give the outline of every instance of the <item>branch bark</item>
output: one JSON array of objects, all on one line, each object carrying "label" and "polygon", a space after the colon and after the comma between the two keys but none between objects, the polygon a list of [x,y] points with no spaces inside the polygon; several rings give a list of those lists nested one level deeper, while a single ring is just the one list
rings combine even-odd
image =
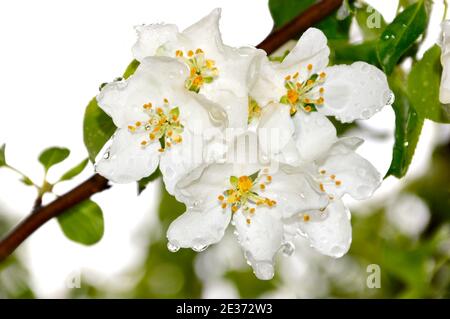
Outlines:
[{"label": "branch bark", "polygon": [[[5,259],[14,252],[17,247],[35,231],[51,219],[63,213],[68,209],[91,197],[93,195],[110,187],[108,180],[97,174],[96,174],[81,184],[49,204],[35,210],[21,222],[8,234],[4,237],[0,243],[0,262]],[[282,45],[329,15],[335,11],[342,4],[343,0],[323,0],[309,8],[290,22],[281,28],[273,32],[262,42],[257,47],[271,54]]]}]

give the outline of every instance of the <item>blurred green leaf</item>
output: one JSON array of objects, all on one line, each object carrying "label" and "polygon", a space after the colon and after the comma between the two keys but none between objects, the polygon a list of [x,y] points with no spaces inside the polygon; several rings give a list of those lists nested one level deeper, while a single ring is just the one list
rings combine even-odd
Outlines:
[{"label": "blurred green leaf", "polygon": [[85,112],[83,126],[84,143],[86,147],[91,161],[94,162],[96,157],[105,144],[111,137],[115,131],[116,127],[113,122],[111,118],[98,106],[96,98],[93,98],[87,107]]},{"label": "blurred green leaf", "polygon": [[137,182],[138,186],[138,194],[140,194],[144,191],[148,184],[152,182],[161,176],[160,170],[158,168],[156,171],[147,177],[146,177],[142,179]]},{"label": "blurred green leaf", "polygon": [[43,165],[46,172],[50,169],[49,168],[65,160],[70,154],[70,150],[66,148],[56,147],[52,147],[45,150],[40,154],[39,158],[39,162]]},{"label": "blurred green leaf", "polygon": [[376,10],[369,6],[365,5],[360,8],[355,9],[355,17],[364,39],[364,41],[378,40],[381,34],[386,27],[387,24],[381,14]]},{"label": "blurred green leaf", "polygon": [[6,163],[6,159],[5,154],[6,144],[3,144],[0,148],[0,167],[8,165]]},{"label": "blurred green leaf", "polygon": [[225,278],[229,279],[235,284],[241,298],[255,298],[259,297],[266,292],[270,291],[275,290],[278,282],[276,278],[271,280],[259,280],[253,273],[249,266],[246,270],[238,271],[231,271],[225,274]]},{"label": "blurred green leaf", "polygon": [[[111,137],[115,131],[116,128],[112,120],[98,105],[96,98],[95,96],[89,103],[85,111],[83,126],[84,143],[87,149],[89,155],[89,159],[94,163],[96,157],[105,144]],[[126,69],[122,77],[126,79],[133,74],[139,65],[138,60],[133,60]]]},{"label": "blurred green leaf", "polygon": [[60,179],[60,181],[66,181],[71,179],[75,177],[81,173],[85,168],[87,165],[89,161],[89,159],[86,159],[68,171],[64,174],[62,176]]},{"label": "blurred green leaf", "polygon": [[440,59],[441,50],[438,45],[433,45],[424,55],[422,59],[413,65],[408,78],[408,94],[410,95],[412,103],[420,116],[437,122],[450,123],[450,108],[441,104],[439,100],[439,95],[440,81],[442,70]]},{"label": "blurred green leaf", "polygon": [[393,22],[389,24],[381,35],[377,48],[377,52],[380,63],[387,74],[390,74],[399,60],[415,42],[425,30],[427,25],[428,17],[424,2],[425,1],[421,0],[407,8],[395,18]]},{"label": "blurred green leaf", "polygon": [[406,174],[415,152],[416,147],[421,133],[424,121],[423,117],[419,116],[414,107],[413,107],[402,82],[401,75],[389,77],[391,78],[389,84],[395,95],[395,101],[392,106],[395,113],[395,143],[393,149],[393,155],[390,167],[386,175],[386,177],[391,175],[400,178]]},{"label": "blurred green leaf", "polygon": [[[269,7],[274,23],[275,28],[281,27],[289,22],[316,2],[315,0],[305,0],[301,1],[297,0],[269,0]],[[352,18],[352,14],[342,20],[337,19],[336,12],[323,20],[314,26],[315,27],[320,29],[324,32],[328,39],[348,39],[350,26]]]},{"label": "blurred green leaf", "polygon": [[33,186],[34,184],[30,178],[26,176],[23,176],[20,180],[22,183],[28,186]]},{"label": "blurred green leaf", "polygon": [[98,242],[102,238],[104,231],[104,226],[103,213],[100,207],[94,202],[88,199],[67,210],[57,218],[61,228],[66,237],[78,243],[86,245],[92,245]]},{"label": "blurred green leaf", "polygon": [[352,44],[345,40],[333,40],[329,42],[332,49],[333,47],[330,58],[333,64],[351,64],[356,61],[363,61],[371,64],[379,67],[379,62],[377,57],[376,48],[377,41],[369,41],[359,44]]}]

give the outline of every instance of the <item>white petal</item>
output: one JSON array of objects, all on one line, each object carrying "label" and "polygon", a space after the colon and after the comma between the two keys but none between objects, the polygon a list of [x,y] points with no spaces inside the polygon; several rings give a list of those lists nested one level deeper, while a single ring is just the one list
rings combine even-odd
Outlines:
[{"label": "white petal", "polygon": [[317,73],[322,71],[328,64],[330,51],[327,45],[327,39],[323,32],[315,28],[310,28],[304,32],[294,49],[287,55],[281,64],[281,67],[286,68],[294,68],[302,74],[306,72],[306,68],[310,63],[313,67],[312,72]]},{"label": "white petal", "polygon": [[320,209],[324,207],[328,204],[328,196],[314,189],[311,185],[306,174],[294,171],[292,172],[288,172],[287,166],[282,165],[277,171],[272,174],[272,181],[266,185],[265,190],[259,190],[258,193],[260,196],[267,197],[277,202],[274,208],[284,218],[289,218],[299,213]]},{"label": "white petal", "polygon": [[284,70],[280,70],[275,67],[274,63],[270,62],[266,59],[262,59],[259,63],[258,70],[258,75],[257,79],[250,88],[250,95],[259,105],[263,107],[270,103],[279,102],[280,98],[285,94],[286,94],[286,90],[284,86],[284,79],[288,72]]},{"label": "white petal", "polygon": [[[331,180],[323,183],[326,192],[340,197],[347,193],[354,198],[360,200],[371,197],[374,192],[379,186],[381,182],[381,176],[374,166],[368,161],[353,151],[360,139],[351,139],[345,138],[334,144],[329,153],[321,160],[317,161],[320,169],[326,171],[327,176],[336,175],[335,180]],[[336,185],[336,181],[340,181],[340,185]]]},{"label": "white petal", "polygon": [[105,86],[97,97],[98,104],[113,120],[116,126],[120,128],[124,128],[136,121],[144,121],[148,119],[146,114],[142,110],[145,103],[151,102],[155,104],[162,104],[165,97],[175,99],[170,101],[176,104],[176,99],[180,92],[184,92],[184,81],[188,73],[187,67],[183,64],[174,59],[163,57],[151,57],[143,60],[140,65],[132,76],[126,80],[110,83]]},{"label": "white petal", "polygon": [[312,112],[308,113],[300,111],[293,117],[293,122],[295,126],[295,133],[294,138],[301,159],[306,162],[314,160],[328,151],[331,146],[335,143],[337,139],[336,130],[333,124],[323,115],[317,112]]},{"label": "white petal", "polygon": [[219,23],[221,15],[221,9],[216,8],[209,14],[194,24],[183,31],[182,35],[187,38],[187,41],[191,43],[193,47],[189,49],[194,50],[200,48],[207,53],[213,54],[217,54],[218,50],[222,49],[223,44],[222,41],[219,27]]},{"label": "white petal", "polygon": [[283,229],[281,220],[273,209],[263,207],[259,207],[257,211],[251,218],[250,224],[247,223],[247,217],[240,212],[236,213],[233,218],[238,235],[239,241],[243,248],[247,259],[251,264],[254,270],[255,274],[259,279],[266,280],[272,279],[274,275],[274,257],[282,245],[283,235]]},{"label": "white petal", "polygon": [[140,146],[141,141],[146,138],[141,134],[134,134],[129,132],[125,129],[118,129],[112,139],[112,143],[105,156],[96,163],[96,172],[110,180],[117,183],[125,183],[137,181],[152,174],[157,168],[159,160],[159,153],[160,143],[156,142],[152,143],[145,147]]},{"label": "white petal", "polygon": [[325,101],[323,105],[318,107],[319,112],[328,115],[332,115],[342,122],[347,123],[359,119],[367,119],[377,112],[383,107],[389,103],[392,98],[392,93],[389,88],[386,76],[382,71],[375,67],[364,62],[356,62],[351,65],[339,65],[330,67],[325,70],[326,74],[326,79],[323,86],[325,90],[323,97]]},{"label": "white petal", "polygon": [[230,211],[222,209],[220,206],[215,203],[206,207],[188,208],[187,211],[172,222],[167,232],[167,236],[169,243],[175,247],[188,248],[192,248],[195,250],[200,251],[209,245],[217,243],[221,240],[230,221],[231,215]]},{"label": "white petal", "polygon": [[289,106],[277,103],[272,103],[265,107],[262,112],[257,132],[258,134],[258,140],[261,151],[267,155],[278,154],[288,143],[294,133],[294,125],[291,118]]},{"label": "white petal", "polygon": [[318,250],[320,253],[337,258],[343,256],[348,250],[350,246],[352,238],[352,232],[350,220],[350,213],[341,200],[337,200],[332,202],[323,213],[325,217],[322,219],[312,219],[307,222],[300,222],[299,226],[301,230],[309,240],[312,247]]},{"label": "white petal", "polygon": [[135,26],[138,38],[132,49],[133,55],[138,61],[142,61],[146,57],[152,56],[156,55],[158,48],[163,45],[167,42],[172,41],[176,41],[179,33],[176,25],[170,24],[150,24],[152,25]]},{"label": "white petal", "polygon": [[444,20],[441,24],[442,33],[441,54],[441,63],[443,68],[442,73],[439,98],[441,103],[446,104],[450,104],[450,20]]}]

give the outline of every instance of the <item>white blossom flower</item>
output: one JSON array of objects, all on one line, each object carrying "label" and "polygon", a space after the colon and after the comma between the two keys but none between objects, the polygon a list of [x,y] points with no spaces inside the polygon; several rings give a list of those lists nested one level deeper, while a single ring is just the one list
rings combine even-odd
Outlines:
[{"label": "white blossom flower", "polygon": [[148,56],[161,55],[176,58],[190,67],[190,73],[184,77],[186,88],[192,91],[197,92],[222,106],[228,113],[229,127],[242,127],[247,122],[248,89],[254,78],[256,68],[261,58],[265,56],[264,51],[249,47],[234,48],[223,44],[219,28],[220,9],[215,9],[208,15],[183,31],[179,32],[177,26],[170,24],[159,24],[145,25],[136,27],[138,39],[133,48],[134,57],[140,61]]},{"label": "white blossom flower", "polygon": [[143,60],[134,74],[128,79],[107,84],[97,97],[98,104],[112,119],[118,129],[112,139],[112,144],[101,159],[96,164],[97,172],[114,182],[123,183],[140,180],[154,172],[160,163],[167,189],[170,193],[178,179],[192,169],[201,164],[201,161],[193,161],[193,153],[204,151],[201,144],[195,147],[191,141],[209,129],[222,128],[226,122],[226,115],[218,106],[199,95],[184,89],[185,76],[189,75],[189,69],[182,63],[174,59],[163,57],[150,57]]},{"label": "white blossom flower", "polygon": [[439,98],[441,103],[446,104],[450,104],[450,20],[444,20],[441,25],[442,30],[441,47],[441,63],[443,68],[441,81],[440,88],[440,93]]},{"label": "white blossom flower", "polygon": [[326,37],[320,30],[311,27],[302,36],[295,47],[284,59],[281,63],[262,60],[259,75],[250,92],[250,96],[262,107],[272,103],[281,103],[288,106],[292,115],[299,111],[306,112],[317,111],[325,115],[334,116],[342,122],[351,122],[357,119],[367,119],[386,105],[392,102],[392,93],[389,88],[385,74],[377,68],[364,62],[356,62],[351,65],[339,65],[327,67],[329,58],[329,50]]}]

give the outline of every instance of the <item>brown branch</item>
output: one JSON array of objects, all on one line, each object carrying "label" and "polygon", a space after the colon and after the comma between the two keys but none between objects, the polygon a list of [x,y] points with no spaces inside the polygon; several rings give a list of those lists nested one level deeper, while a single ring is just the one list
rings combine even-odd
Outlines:
[{"label": "brown branch", "polygon": [[[58,216],[68,209],[89,198],[96,193],[100,192],[110,187],[108,180],[97,174],[96,174],[81,184],[49,204],[35,210],[20,223],[8,234],[4,237],[0,243],[0,262],[13,253],[16,248],[36,230],[54,217]],[[272,33],[261,43],[257,47],[264,50],[269,54],[273,53],[277,49],[282,45],[326,17],[332,13],[342,4],[342,0],[323,0],[309,8],[289,23]]]}]

